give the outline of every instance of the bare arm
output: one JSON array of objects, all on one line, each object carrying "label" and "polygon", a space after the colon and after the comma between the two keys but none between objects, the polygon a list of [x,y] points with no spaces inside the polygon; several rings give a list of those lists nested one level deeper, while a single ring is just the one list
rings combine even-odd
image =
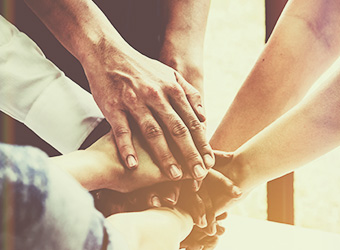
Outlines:
[{"label": "bare arm", "polygon": [[175,69],[183,75],[185,79],[197,89],[203,96],[203,56],[204,42],[206,27],[210,4],[210,0],[174,0],[166,0],[164,4],[164,13],[163,13],[165,24],[164,42],[160,54],[160,61]]},{"label": "bare arm", "polygon": [[298,167],[309,162],[340,145],[340,115],[339,111],[340,105],[340,61],[338,61],[338,68],[334,75],[327,80],[322,86],[309,97],[243,145],[236,151],[231,164],[221,168],[222,172],[235,181],[244,191],[248,191],[260,184],[282,175],[293,170]]},{"label": "bare arm", "polygon": [[340,3],[335,0],[319,0],[307,1],[291,0],[282,15],[271,37],[248,77],[244,83],[220,125],[211,140],[211,144],[213,148],[232,152],[294,106],[303,98],[311,86],[328,67],[336,60],[340,52],[340,39],[338,35],[340,31]]}]

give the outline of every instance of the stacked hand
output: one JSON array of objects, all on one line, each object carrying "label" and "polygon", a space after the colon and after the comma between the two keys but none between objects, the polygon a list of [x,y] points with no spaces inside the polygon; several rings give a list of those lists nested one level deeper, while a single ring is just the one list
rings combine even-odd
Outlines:
[{"label": "stacked hand", "polygon": [[[225,231],[219,225],[217,220],[225,218],[222,212],[241,196],[241,191],[227,178],[220,173],[212,169],[204,180],[200,189],[197,193],[192,190],[190,181],[185,180],[178,182],[171,182],[159,183],[152,186],[136,190],[132,192],[123,194],[112,190],[101,190],[95,193],[95,203],[97,208],[107,216],[115,213],[137,211],[141,211],[149,208],[162,206],[171,207],[175,206],[181,208],[192,216],[195,225],[194,229],[188,238],[182,243],[183,247],[187,247],[187,249],[196,249],[197,245],[202,245],[211,247],[215,245],[217,241],[217,236]],[[218,165],[223,165],[228,164],[232,156],[227,154],[217,152],[216,158]]]},{"label": "stacked hand", "polygon": [[129,168],[136,168],[140,160],[132,141],[132,135],[128,117],[132,117],[150,148],[150,152],[155,158],[158,166],[171,180],[179,180],[183,175],[182,168],[170,150],[165,134],[169,135],[181,152],[186,166],[194,179],[201,180],[206,176],[207,170],[214,165],[214,155],[205,136],[205,130],[202,123],[205,119],[203,106],[199,92],[178,73],[173,69],[157,61],[146,57],[133,50],[125,50],[124,55],[117,55],[114,50],[109,50],[110,46],[103,45],[106,49],[93,56],[89,57],[83,64],[94,97],[106,118],[111,125],[118,151],[124,164]]}]

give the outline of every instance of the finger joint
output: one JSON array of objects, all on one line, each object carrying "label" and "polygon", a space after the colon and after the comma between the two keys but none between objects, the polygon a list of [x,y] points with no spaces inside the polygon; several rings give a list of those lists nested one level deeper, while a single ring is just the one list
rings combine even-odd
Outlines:
[{"label": "finger joint", "polygon": [[188,128],[181,122],[177,122],[175,123],[177,124],[173,125],[172,130],[171,130],[173,135],[177,137],[183,137],[187,135],[188,133]]},{"label": "finger joint", "polygon": [[153,124],[151,125],[147,125],[145,128],[145,134],[147,139],[151,139],[159,137],[163,135],[163,131],[162,130],[159,126]]},{"label": "finger joint", "polygon": [[116,127],[114,130],[114,134],[116,138],[117,138],[125,136],[130,135],[130,130],[128,128],[124,127],[123,127],[119,126],[121,127]]}]

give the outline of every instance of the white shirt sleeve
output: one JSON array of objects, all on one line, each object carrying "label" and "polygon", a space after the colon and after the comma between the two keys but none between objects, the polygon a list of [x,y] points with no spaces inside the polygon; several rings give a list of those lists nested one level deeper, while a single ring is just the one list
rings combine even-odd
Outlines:
[{"label": "white shirt sleeve", "polygon": [[104,118],[91,95],[65,76],[53,63],[46,59],[43,53],[33,41],[23,33],[18,30],[0,15],[0,110],[26,125],[45,141],[62,153],[66,153],[72,151],[77,150],[86,138],[99,123]]}]

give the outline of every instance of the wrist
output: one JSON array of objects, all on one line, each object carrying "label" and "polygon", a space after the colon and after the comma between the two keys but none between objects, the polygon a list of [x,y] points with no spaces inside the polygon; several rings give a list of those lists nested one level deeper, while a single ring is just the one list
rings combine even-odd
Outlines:
[{"label": "wrist", "polygon": [[203,49],[188,45],[182,46],[166,39],[160,52],[159,60],[163,63],[174,69],[180,73],[185,79],[187,81],[203,94],[203,59]]},{"label": "wrist", "polygon": [[253,177],[251,173],[252,166],[251,165],[247,160],[247,158],[241,153],[239,153],[235,152],[235,153],[232,160],[229,165],[224,166],[217,170],[230,179],[234,182],[234,184],[240,188],[244,194],[247,193],[253,189],[254,185],[252,178]]},{"label": "wrist", "polygon": [[79,150],[68,154],[50,158],[50,162],[54,165],[60,168],[71,175],[74,179],[78,181],[84,188],[90,191],[105,188],[107,188],[107,183],[110,183],[109,178],[111,174],[104,175],[102,169],[108,168],[112,171],[115,169],[105,161],[105,153],[99,151]]},{"label": "wrist", "polygon": [[93,39],[89,38],[90,41],[87,44],[84,49],[80,50],[83,52],[79,55],[78,59],[85,69],[92,67],[99,66],[101,67],[107,65],[111,68],[117,68],[116,66],[124,61],[128,58],[132,58],[136,57],[139,53],[135,50],[113,29],[111,29],[110,32],[104,31],[102,32]]},{"label": "wrist", "polygon": [[[196,41],[191,41],[186,39],[182,39],[182,36],[176,36],[169,37],[165,37],[160,52],[160,59],[163,59],[167,61],[173,61],[173,63],[181,64],[185,64],[191,66],[192,68],[203,69],[203,59],[204,53],[203,44],[201,45],[195,42]],[[185,33],[183,36],[186,37]],[[173,65],[168,65],[171,66]]]}]

